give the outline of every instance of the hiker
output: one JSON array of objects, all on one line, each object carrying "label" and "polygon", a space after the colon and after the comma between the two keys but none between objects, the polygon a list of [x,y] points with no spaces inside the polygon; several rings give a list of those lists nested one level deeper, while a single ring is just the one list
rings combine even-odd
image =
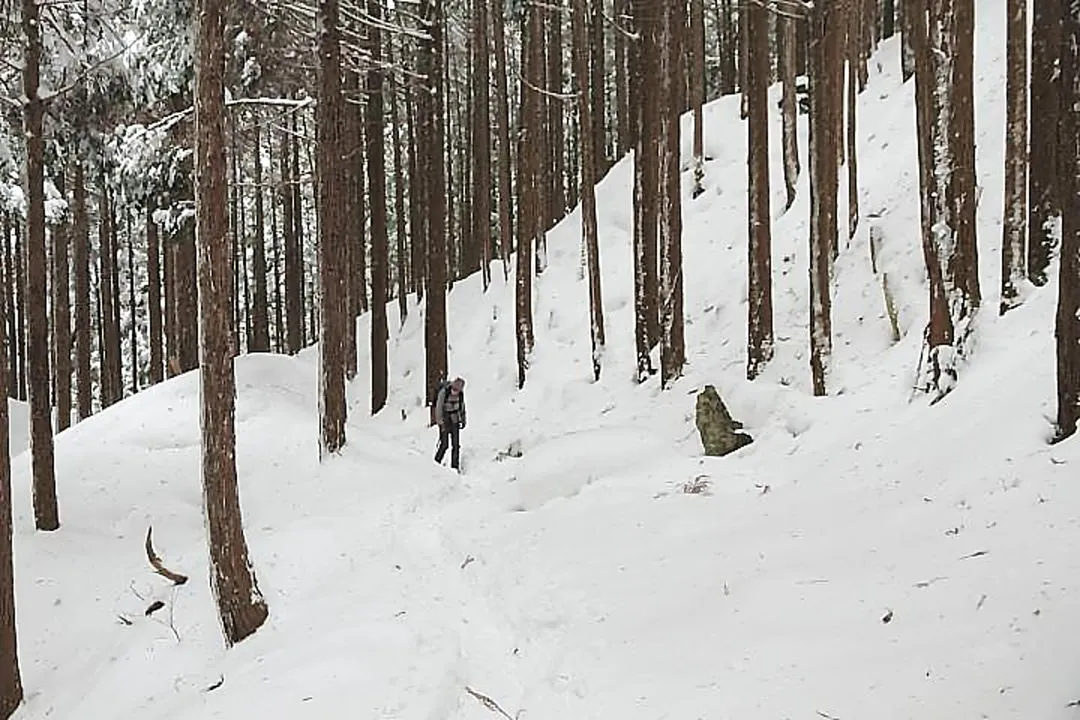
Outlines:
[{"label": "hiker", "polygon": [[437,391],[435,405],[435,418],[439,428],[439,442],[434,460],[440,465],[449,445],[451,449],[451,467],[456,470],[460,470],[460,430],[466,427],[466,410],[464,392],[465,381],[458,377],[449,383],[442,382]]}]

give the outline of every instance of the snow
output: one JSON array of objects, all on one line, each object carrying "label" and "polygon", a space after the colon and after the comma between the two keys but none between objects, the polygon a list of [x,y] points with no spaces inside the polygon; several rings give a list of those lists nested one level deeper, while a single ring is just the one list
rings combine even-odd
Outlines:
[{"label": "snow", "polygon": [[[899,83],[899,45],[890,40],[872,62],[871,85],[860,98],[860,194],[869,221],[843,249],[835,271],[834,350],[828,398],[809,396],[806,176],[794,206],[774,222],[775,356],[755,383],[745,381],[745,134],[732,97],[706,108],[706,193],[691,201],[691,133],[683,132],[687,365],[685,377],[661,392],[658,377],[634,385],[630,162],[617,164],[597,190],[608,339],[601,382],[592,382],[588,285],[578,277],[580,233],[576,212],[549,236],[550,265],[535,283],[535,345],[524,390],[515,391],[513,285],[496,272],[485,295],[478,276],[456,284],[450,298],[450,373],[468,378],[469,427],[463,432],[463,476],[435,466],[423,402],[423,320],[414,303],[403,325],[391,303],[391,401],[379,417],[368,419],[366,372],[350,386],[349,443],[340,455],[318,464],[315,348],[289,358],[262,355],[237,359],[237,453],[247,539],[271,619],[255,636],[226,652],[209,593],[199,477],[198,377],[191,373],[136,395],[58,435],[56,449],[62,528],[53,534],[33,533],[27,454],[15,458],[16,564],[21,659],[28,699],[18,718],[185,720],[208,718],[356,718],[467,720],[499,717],[466,688],[522,718],[1075,718],[1080,659],[1073,646],[1080,627],[1080,497],[1077,441],[1052,446],[1054,282],[1003,318],[996,317],[1002,199],[1004,3],[985,0],[976,45],[980,255],[987,308],[955,390],[935,407],[912,389],[927,304],[919,237],[912,88]],[[727,459],[702,458],[693,422],[694,391],[712,382],[756,441]],[[869,257],[869,224],[881,235],[878,269],[888,273],[903,337],[895,344]],[[152,573],[141,546],[149,525],[165,565],[192,578],[178,589]],[[783,208],[779,117],[772,118],[774,208]],[[13,404],[13,433],[25,432],[25,409]],[[154,599],[166,607],[144,617]]]}]

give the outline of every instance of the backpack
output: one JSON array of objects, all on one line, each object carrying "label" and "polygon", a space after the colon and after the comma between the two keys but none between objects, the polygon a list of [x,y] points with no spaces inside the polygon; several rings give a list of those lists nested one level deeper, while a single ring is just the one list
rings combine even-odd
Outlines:
[{"label": "backpack", "polygon": [[449,390],[450,382],[447,378],[443,377],[438,381],[433,398],[428,404],[430,411],[430,425],[437,425],[436,410],[438,399],[441,394],[445,393]]}]

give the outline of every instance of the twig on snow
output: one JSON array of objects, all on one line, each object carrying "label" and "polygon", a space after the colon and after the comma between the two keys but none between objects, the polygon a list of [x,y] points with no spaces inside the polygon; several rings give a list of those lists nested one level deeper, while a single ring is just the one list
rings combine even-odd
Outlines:
[{"label": "twig on snow", "polygon": [[516,720],[502,708],[494,700],[487,696],[474,690],[470,687],[466,686],[466,691],[483,705],[487,709],[492,712],[496,713],[509,720]]},{"label": "twig on snow", "polygon": [[818,710],[817,715],[828,720],[840,720],[836,717],[822,711]]},{"label": "twig on snow", "polygon": [[961,560],[974,558],[984,556],[988,554],[988,550],[980,550],[958,558]]},{"label": "twig on snow", "polygon": [[152,526],[149,526],[146,537],[145,548],[149,563],[157,574],[161,575],[172,582],[175,585],[183,585],[188,581],[188,577],[170,570],[164,566],[160,558],[155,552],[152,543]]}]

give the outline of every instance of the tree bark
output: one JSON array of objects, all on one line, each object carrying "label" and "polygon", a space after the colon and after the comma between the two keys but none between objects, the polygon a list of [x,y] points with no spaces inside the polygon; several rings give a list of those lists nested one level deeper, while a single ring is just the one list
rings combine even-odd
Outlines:
[{"label": "tree bark", "polygon": [[795,201],[797,183],[801,170],[798,152],[797,120],[798,114],[798,104],[796,94],[796,20],[787,15],[778,18],[780,42],[779,68],[782,85],[782,145],[786,198],[785,210],[789,210]]},{"label": "tree bark", "polygon": [[265,210],[263,182],[262,136],[259,121],[253,124],[255,201],[255,231],[252,247],[252,262],[253,292],[251,318],[251,340],[248,348],[249,352],[270,352],[270,342],[266,255],[265,248]]},{"label": "tree bark", "polygon": [[662,2],[659,62],[656,68],[663,95],[660,104],[658,143],[660,151],[658,174],[659,195],[658,238],[660,254],[660,357],[662,386],[668,388],[682,375],[685,359],[683,296],[680,149],[680,119],[682,104],[684,71],[685,4],[681,2]]},{"label": "tree bark", "polygon": [[689,36],[692,56],[691,85],[691,102],[694,114],[693,154],[694,158],[694,168],[692,197],[697,198],[705,191],[702,184],[704,177],[704,144],[703,107],[706,98],[705,79],[705,33],[703,0],[690,0],[690,31]]},{"label": "tree bark", "polygon": [[[7,398],[9,393],[7,373],[0,372],[0,427],[0,718],[6,719],[12,716],[22,702],[23,692],[18,655],[14,582],[12,531],[12,494],[10,453],[9,448],[10,422]],[[0,323],[0,347],[6,356],[8,341],[4,323]]]},{"label": "tree bark", "polygon": [[[70,304],[69,249],[71,237],[71,225],[66,219],[53,231],[52,276],[52,326],[53,334],[52,345],[54,377],[54,391],[58,433],[71,425],[72,398],[71,313]],[[62,172],[58,179],[58,189],[62,197],[66,197],[65,177]]]},{"label": "tree bark", "polygon": [[150,365],[148,371],[150,385],[163,381],[163,349],[160,262],[160,244],[157,224],[153,218],[154,202],[148,200],[146,208],[148,311]]},{"label": "tree bark", "polygon": [[842,83],[843,6],[835,0],[827,0],[815,4],[810,18],[811,30],[810,194],[811,210],[810,237],[810,336],[812,387],[814,396],[826,395],[832,348],[831,325],[831,277],[833,250],[837,244],[837,203],[839,130],[836,126],[837,83]]},{"label": "tree bark", "polygon": [[203,503],[207,522],[212,585],[227,645],[232,645],[246,639],[264,623],[269,613],[249,560],[242,519],[235,459],[235,384],[229,323],[232,294],[231,250],[228,242],[227,187],[224,122],[224,0],[198,0],[197,58],[195,84],[195,161],[196,232],[198,240],[198,296],[201,349],[200,387]]},{"label": "tree bark", "polygon": [[1056,226],[1061,206],[1061,196],[1057,183],[1059,169],[1057,156],[1059,123],[1061,115],[1059,68],[1062,36],[1061,20],[1063,11],[1062,0],[1033,0],[1032,7],[1030,105],[1031,123],[1029,131],[1030,157],[1028,196],[1030,205],[1028,240],[1027,270],[1029,279],[1037,286],[1045,285],[1055,243]]},{"label": "tree bark", "polygon": [[848,206],[848,240],[855,237],[860,219],[857,146],[857,98],[859,86],[858,70],[863,57],[859,40],[864,29],[864,14],[857,10],[850,15],[847,30],[846,52],[847,60],[847,87],[846,91],[847,117],[846,125]]},{"label": "tree bark", "polygon": [[[1057,424],[1056,441],[1075,435],[1080,417],[1080,126],[1075,111],[1062,113],[1060,157],[1063,189],[1061,259],[1059,267],[1059,294],[1056,321],[1057,365]],[[1080,101],[1080,3],[1074,0],[1066,6],[1062,25],[1061,90],[1062,108],[1075,108]]]},{"label": "tree bark", "polygon": [[340,451],[346,443],[345,347],[348,294],[347,275],[346,232],[343,226],[342,167],[342,118],[341,63],[337,0],[318,0],[316,25],[318,102],[316,108],[316,177],[318,184],[319,242],[318,247],[319,269],[319,441],[320,460]]},{"label": "tree bark", "polygon": [[634,110],[634,132],[635,136],[633,197],[634,211],[633,241],[635,288],[635,338],[637,361],[637,382],[641,382],[654,373],[651,352],[659,340],[658,217],[659,177],[658,173],[659,143],[659,110],[657,102],[646,102],[646,97],[655,98],[658,91],[655,68],[659,65],[659,53],[655,13],[659,11],[651,0],[633,0],[634,22],[637,43],[631,66],[631,105]]},{"label": "tree bark", "polygon": [[[283,173],[285,180],[283,209],[284,229],[284,275],[286,318],[286,352],[291,355],[298,353],[304,345],[304,288],[301,228],[302,224],[302,210],[299,187],[300,180],[298,142],[293,135],[288,135],[286,148],[282,158],[283,165],[288,166],[288,171]],[[294,113],[290,119],[292,133],[297,132],[297,121]]]},{"label": "tree bark", "polygon": [[497,0],[492,11],[492,34],[494,39],[495,79],[495,117],[498,152],[498,207],[500,246],[500,255],[503,261],[504,279],[509,279],[509,260],[511,252],[511,241],[514,236],[513,219],[513,190],[511,178],[512,167],[511,162],[510,120],[507,81],[507,63],[505,43],[505,31],[503,15],[503,2]]},{"label": "tree bark", "polygon": [[757,378],[774,353],[771,271],[771,230],[768,121],[768,80],[769,64],[768,41],[768,12],[763,6],[752,4],[744,11],[748,32],[745,38],[750,45],[750,63],[747,69],[748,129],[748,205],[749,209],[748,284],[748,336],[746,377],[750,380]]},{"label": "tree bark", "polygon": [[1028,92],[1027,47],[1028,19],[1027,0],[1007,0],[1007,37],[1006,112],[1004,180],[1005,191],[1003,223],[1001,293],[999,312],[1002,316],[1022,302],[1020,291],[1025,279],[1025,251],[1027,239],[1027,172]]},{"label": "tree bark", "polygon": [[28,335],[31,463],[33,479],[32,492],[36,529],[46,531],[56,530],[60,526],[55,482],[53,436],[51,420],[49,352],[49,329],[47,313],[45,210],[44,183],[44,104],[39,92],[42,40],[39,19],[38,0],[23,0],[22,24],[25,40],[23,78],[24,109],[23,118],[27,157],[27,265],[26,269],[27,289]]},{"label": "tree bark", "polygon": [[[489,45],[488,0],[473,0],[473,32],[474,54],[473,105],[471,135],[474,199],[472,205],[473,226],[470,234],[480,247],[480,265],[483,288],[487,289],[491,281],[492,244],[491,239],[491,207],[492,185],[491,160],[489,66]],[[556,191],[560,213],[565,207],[565,199],[561,196],[562,185],[561,181]],[[556,157],[562,159],[561,145],[555,153]],[[560,107],[557,114],[561,122],[562,113]],[[561,62],[556,65],[561,73]]]},{"label": "tree bark", "polygon": [[515,328],[519,389],[524,387],[534,342],[532,319],[532,257],[535,240],[543,231],[543,204],[538,192],[542,143],[537,139],[542,133],[542,98],[534,88],[541,87],[543,75],[542,26],[541,10],[531,3],[524,11],[520,66],[523,79],[521,84],[520,123],[518,161],[518,206],[519,210],[515,299]]},{"label": "tree bark", "polygon": [[[367,125],[365,130],[372,252],[372,287],[370,336],[371,346],[371,414],[379,412],[386,404],[388,389],[387,348],[388,334],[386,308],[388,299],[389,249],[386,203],[384,128],[383,74],[376,66],[367,73]],[[377,64],[382,57],[381,32],[372,28],[371,50],[373,61]],[[368,0],[368,14],[378,22],[382,17],[382,0]]]},{"label": "tree bark", "polygon": [[599,381],[605,340],[595,194],[595,135],[592,131],[594,121],[591,115],[591,103],[586,100],[590,97],[590,80],[588,49],[589,23],[593,16],[587,0],[575,0],[572,10],[573,62],[579,100],[577,104],[580,133],[581,155],[581,180],[580,187],[583,243],[586,249],[588,267],[590,314],[591,357],[594,380]]}]

